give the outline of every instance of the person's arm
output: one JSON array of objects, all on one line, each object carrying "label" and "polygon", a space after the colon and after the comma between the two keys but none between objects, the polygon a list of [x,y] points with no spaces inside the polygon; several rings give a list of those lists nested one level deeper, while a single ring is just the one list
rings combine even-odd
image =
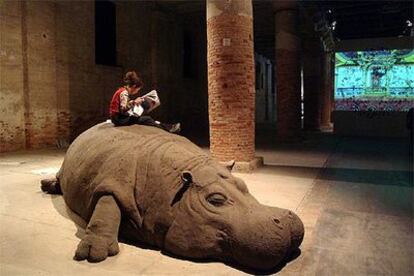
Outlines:
[{"label": "person's arm", "polygon": [[146,98],[144,98],[141,103],[142,108],[146,111],[148,111],[151,107],[151,105],[150,100],[149,100]]},{"label": "person's arm", "polygon": [[133,101],[129,101],[129,98],[128,93],[129,92],[125,91],[120,94],[120,106],[121,112],[125,112],[129,110],[133,105]]}]

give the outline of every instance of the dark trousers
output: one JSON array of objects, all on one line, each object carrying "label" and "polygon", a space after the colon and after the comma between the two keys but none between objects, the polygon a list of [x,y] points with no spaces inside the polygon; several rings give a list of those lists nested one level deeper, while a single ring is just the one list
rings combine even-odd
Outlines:
[{"label": "dark trousers", "polygon": [[151,117],[147,115],[138,117],[124,115],[120,114],[116,114],[116,115],[111,116],[111,120],[114,125],[117,126],[126,126],[135,124],[139,124],[144,125],[157,127],[168,131],[171,128],[166,124],[160,123],[156,123],[156,121]]}]

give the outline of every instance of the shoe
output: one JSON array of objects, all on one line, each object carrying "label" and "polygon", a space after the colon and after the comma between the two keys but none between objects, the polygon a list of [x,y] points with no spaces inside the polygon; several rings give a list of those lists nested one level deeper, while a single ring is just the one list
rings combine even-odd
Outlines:
[{"label": "shoe", "polygon": [[179,133],[181,129],[180,124],[181,123],[176,123],[175,125],[174,123],[169,131],[171,133]]}]

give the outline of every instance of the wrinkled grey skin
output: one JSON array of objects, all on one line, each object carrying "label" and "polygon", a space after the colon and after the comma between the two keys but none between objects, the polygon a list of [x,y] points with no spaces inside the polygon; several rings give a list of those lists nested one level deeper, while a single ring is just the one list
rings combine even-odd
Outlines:
[{"label": "wrinkled grey skin", "polygon": [[112,124],[104,123],[95,126],[81,134],[72,144],[68,150],[61,168],[56,179],[42,180],[42,190],[52,193],[62,192],[67,205],[89,223],[84,237],[81,241],[75,254],[76,260],[102,261],[107,257],[118,253],[118,230],[129,239],[149,244],[176,255],[188,258],[211,258],[227,262],[232,262],[248,268],[263,270],[270,269],[278,265],[293,250],[299,247],[304,235],[303,224],[296,214],[288,210],[262,205],[249,193],[245,183],[209,157],[202,150],[185,138],[171,134],[157,128],[138,125],[123,127],[113,127]]}]

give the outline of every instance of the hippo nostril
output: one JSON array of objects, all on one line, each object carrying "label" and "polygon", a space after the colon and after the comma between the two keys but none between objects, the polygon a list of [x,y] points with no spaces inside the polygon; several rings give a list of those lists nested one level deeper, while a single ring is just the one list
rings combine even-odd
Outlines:
[{"label": "hippo nostril", "polygon": [[284,226],[283,228],[281,221],[279,219],[275,218],[274,217],[273,221],[277,227],[278,228],[281,230],[283,230]]}]

